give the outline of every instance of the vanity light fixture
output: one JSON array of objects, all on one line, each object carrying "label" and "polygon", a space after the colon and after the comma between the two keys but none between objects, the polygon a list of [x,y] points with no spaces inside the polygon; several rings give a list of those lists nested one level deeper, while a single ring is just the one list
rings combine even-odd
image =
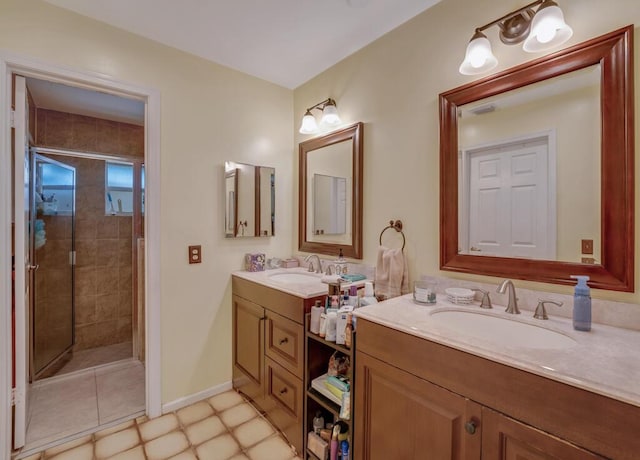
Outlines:
[{"label": "vanity light fixture", "polygon": [[338,114],[335,100],[328,98],[327,99],[308,108],[305,113],[302,120],[301,126],[299,130],[300,134],[309,134],[316,133],[319,129],[316,120],[311,111],[315,109],[322,111],[321,125],[328,126],[336,126],[340,124],[341,120]]},{"label": "vanity light fixture", "polygon": [[[504,44],[511,45],[518,44],[524,41],[523,50],[527,52],[538,52],[545,51],[566,42],[573,34],[572,28],[565,23],[562,11],[554,0],[537,0],[481,27],[477,28],[467,47],[465,57],[459,69],[460,73],[466,75],[473,75],[486,72],[494,68],[498,62],[493,54],[490,43],[483,31],[497,24],[500,30],[499,35],[500,39]],[[535,12],[535,6],[539,6]]]}]

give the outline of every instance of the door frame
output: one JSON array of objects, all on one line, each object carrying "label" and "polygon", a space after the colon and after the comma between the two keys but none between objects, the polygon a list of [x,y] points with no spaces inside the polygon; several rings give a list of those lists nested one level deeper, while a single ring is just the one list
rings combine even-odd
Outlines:
[{"label": "door frame", "polygon": [[[151,418],[162,414],[161,354],[160,339],[160,251],[161,247],[160,192],[160,93],[157,89],[133,84],[110,78],[96,72],[82,71],[56,65],[0,50],[0,260],[11,261],[12,185],[13,166],[11,159],[11,127],[12,73],[18,73],[22,75],[110,93],[139,100],[145,103],[145,158],[146,170],[145,231],[146,367],[146,412]],[[0,268],[0,323],[0,412],[0,457],[10,458],[12,443],[12,409],[11,400],[12,378],[12,322],[11,318],[12,274],[8,263],[1,263]]]}]

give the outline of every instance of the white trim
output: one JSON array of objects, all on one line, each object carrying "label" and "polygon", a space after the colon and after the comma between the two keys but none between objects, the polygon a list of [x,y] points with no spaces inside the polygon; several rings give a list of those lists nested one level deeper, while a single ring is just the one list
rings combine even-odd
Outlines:
[{"label": "white trim", "polygon": [[12,345],[11,322],[11,307],[12,301],[11,268],[8,262],[11,256],[11,212],[12,208],[11,179],[12,172],[11,155],[2,154],[1,152],[11,148],[10,106],[11,80],[7,81],[3,78],[7,73],[7,66],[4,60],[0,59],[0,150],[0,194],[0,261],[0,292],[0,350],[0,458],[10,458],[11,440],[12,435],[11,410],[11,355]]},{"label": "white trim", "polygon": [[229,381],[222,384],[217,385],[191,395],[179,398],[173,401],[163,404],[162,409],[163,414],[175,411],[200,401],[230,390],[232,389],[232,382]]},{"label": "white trim", "polygon": [[[11,147],[10,127],[11,73],[16,72],[22,75],[65,83],[146,101],[145,139],[145,155],[147,186],[145,209],[146,263],[145,277],[146,321],[146,412],[151,418],[160,415],[162,411],[161,351],[160,334],[160,247],[161,243],[160,194],[160,92],[152,88],[130,84],[93,72],[76,70],[36,60],[0,49],[0,260],[7,261],[11,256]],[[11,451],[11,317],[9,308],[0,308],[0,417],[0,458],[9,458]],[[11,305],[11,270],[4,262],[0,267],[0,301],[2,305]]]}]

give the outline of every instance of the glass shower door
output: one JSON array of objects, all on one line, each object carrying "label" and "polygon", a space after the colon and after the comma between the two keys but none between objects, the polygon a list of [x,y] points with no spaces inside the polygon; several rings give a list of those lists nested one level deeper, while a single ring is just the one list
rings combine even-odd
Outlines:
[{"label": "glass shower door", "polygon": [[32,157],[32,211],[31,228],[33,228],[31,249],[33,263],[38,267],[34,274],[34,287],[32,324],[31,375],[34,380],[69,351],[74,343],[74,266],[75,262],[74,241],[75,195],[75,168],[33,152]]}]

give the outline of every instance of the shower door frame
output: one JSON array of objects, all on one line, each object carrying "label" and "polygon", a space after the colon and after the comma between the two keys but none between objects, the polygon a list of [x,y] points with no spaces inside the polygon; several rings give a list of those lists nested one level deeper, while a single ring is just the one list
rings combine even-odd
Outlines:
[{"label": "shower door frame", "polygon": [[[161,237],[160,202],[161,190],[160,157],[160,118],[161,110],[160,93],[157,89],[116,80],[91,71],[81,71],[45,62],[23,55],[0,50],[0,260],[10,260],[12,243],[11,220],[12,200],[12,121],[10,117],[12,97],[12,75],[16,74],[110,93],[139,100],[145,103],[145,163],[146,167],[145,200],[145,262],[146,358],[145,362],[146,414],[152,418],[162,414],[162,392],[160,306],[161,279],[160,272]],[[2,308],[0,315],[0,458],[10,458],[12,447],[13,366],[16,360],[12,354],[12,341],[13,335],[11,310]],[[0,302],[9,306],[12,302],[12,270],[8,264],[0,264]],[[29,360],[25,354],[21,359]],[[18,298],[15,307],[19,307]]]},{"label": "shower door frame", "polygon": [[[37,147],[30,147],[31,178],[30,195],[31,208],[30,225],[34,230],[37,216],[35,197],[37,183],[36,179],[38,158],[49,163],[73,171],[73,197],[71,233],[71,253],[69,257],[69,264],[71,268],[71,344],[38,371],[35,366],[36,336],[36,298],[38,294],[36,289],[38,270],[33,273],[31,278],[30,319],[30,335],[29,368],[30,381],[34,382],[38,378],[72,349],[75,343],[75,235],[76,195],[76,168],[41,154],[42,150]],[[30,242],[31,260],[38,266],[35,255],[36,251],[35,244],[35,231],[31,231],[30,236]]]}]

